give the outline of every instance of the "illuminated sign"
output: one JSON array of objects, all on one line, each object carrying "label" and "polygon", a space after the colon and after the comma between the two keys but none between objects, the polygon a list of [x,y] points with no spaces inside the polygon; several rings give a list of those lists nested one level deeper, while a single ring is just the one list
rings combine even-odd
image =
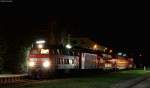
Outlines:
[{"label": "illuminated sign", "polygon": [[41,49],[41,54],[49,54],[49,50],[47,49]]}]

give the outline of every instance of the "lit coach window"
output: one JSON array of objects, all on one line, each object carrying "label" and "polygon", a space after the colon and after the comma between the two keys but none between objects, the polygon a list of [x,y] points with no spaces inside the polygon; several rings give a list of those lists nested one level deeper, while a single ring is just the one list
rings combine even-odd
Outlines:
[{"label": "lit coach window", "polygon": [[41,49],[41,54],[49,54],[49,49]]}]

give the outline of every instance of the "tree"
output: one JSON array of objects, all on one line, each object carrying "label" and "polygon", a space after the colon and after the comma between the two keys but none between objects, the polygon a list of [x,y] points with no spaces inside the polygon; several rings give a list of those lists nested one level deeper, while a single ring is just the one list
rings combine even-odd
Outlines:
[{"label": "tree", "polygon": [[25,64],[26,57],[26,53],[28,49],[31,45],[32,35],[30,30],[32,27],[31,28],[30,23],[31,21],[27,19],[22,19],[25,17],[2,17],[0,21],[0,70],[1,72],[14,73],[19,73],[24,71],[26,63]]},{"label": "tree", "polygon": [[7,42],[5,38],[3,33],[1,31],[0,33],[0,72],[1,74],[4,70],[3,65],[4,65],[4,61],[7,50],[6,45],[7,47]]}]

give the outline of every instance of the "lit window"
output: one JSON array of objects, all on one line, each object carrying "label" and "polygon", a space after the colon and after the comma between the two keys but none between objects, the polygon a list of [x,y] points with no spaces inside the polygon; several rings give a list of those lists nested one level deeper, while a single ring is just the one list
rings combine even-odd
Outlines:
[{"label": "lit window", "polygon": [[119,51],[118,55],[122,55],[121,51],[120,53]]},{"label": "lit window", "polygon": [[41,49],[41,54],[49,54],[49,50],[47,49]]}]

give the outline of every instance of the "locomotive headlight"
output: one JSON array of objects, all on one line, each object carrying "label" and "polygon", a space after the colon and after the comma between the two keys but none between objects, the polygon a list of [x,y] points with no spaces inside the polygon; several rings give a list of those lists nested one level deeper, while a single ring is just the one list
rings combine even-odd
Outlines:
[{"label": "locomotive headlight", "polygon": [[29,62],[29,66],[32,67],[34,67],[35,63],[33,62]]},{"label": "locomotive headlight", "polygon": [[45,61],[43,64],[43,67],[48,68],[50,66],[50,62],[49,61]]}]

